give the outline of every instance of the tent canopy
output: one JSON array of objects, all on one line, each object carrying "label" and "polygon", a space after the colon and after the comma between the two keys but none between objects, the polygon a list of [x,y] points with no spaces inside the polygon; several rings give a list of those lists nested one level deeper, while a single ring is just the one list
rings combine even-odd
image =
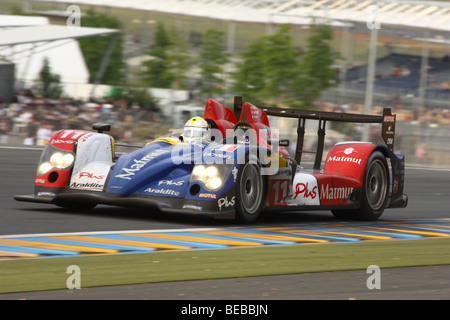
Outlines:
[{"label": "tent canopy", "polygon": [[81,38],[95,36],[116,34],[121,31],[115,29],[99,28],[77,27],[79,28],[55,25],[40,25],[38,26],[24,27],[2,30],[0,32],[0,46],[13,45],[29,43],[44,42],[68,39]]}]

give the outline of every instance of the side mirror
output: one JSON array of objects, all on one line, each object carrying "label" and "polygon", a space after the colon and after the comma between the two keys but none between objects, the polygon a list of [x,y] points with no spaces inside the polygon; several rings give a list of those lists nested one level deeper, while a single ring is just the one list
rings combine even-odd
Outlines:
[{"label": "side mirror", "polygon": [[103,133],[105,131],[110,131],[111,127],[110,124],[106,123],[95,123],[93,126],[94,131],[95,130],[97,130],[98,133]]},{"label": "side mirror", "polygon": [[279,146],[288,147],[290,143],[289,139],[280,139],[279,142]]},{"label": "side mirror", "polygon": [[[291,142],[287,139],[282,139],[278,140],[278,145],[284,147],[288,147],[290,143]],[[268,139],[270,140],[267,141],[270,146],[272,144],[272,140]]]}]

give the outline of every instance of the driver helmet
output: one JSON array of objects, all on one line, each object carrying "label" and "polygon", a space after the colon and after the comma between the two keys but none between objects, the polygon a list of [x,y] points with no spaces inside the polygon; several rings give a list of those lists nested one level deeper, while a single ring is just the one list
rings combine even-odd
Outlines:
[{"label": "driver helmet", "polygon": [[197,116],[190,119],[186,122],[183,133],[183,140],[188,143],[197,142],[204,140],[209,140],[211,137],[211,131],[210,126],[206,120],[202,118]]}]

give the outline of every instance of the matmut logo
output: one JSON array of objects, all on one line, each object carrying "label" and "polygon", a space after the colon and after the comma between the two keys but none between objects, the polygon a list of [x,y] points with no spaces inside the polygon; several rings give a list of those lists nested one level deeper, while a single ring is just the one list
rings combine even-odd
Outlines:
[{"label": "matmut logo", "polygon": [[328,184],[324,185],[324,183],[321,187],[320,199],[328,200],[332,200],[345,199],[352,193],[353,189],[353,187],[330,187]]},{"label": "matmut logo", "polygon": [[361,164],[362,158],[357,158],[342,156],[338,156],[334,155],[334,156],[328,158],[327,162],[349,162],[359,164]]}]

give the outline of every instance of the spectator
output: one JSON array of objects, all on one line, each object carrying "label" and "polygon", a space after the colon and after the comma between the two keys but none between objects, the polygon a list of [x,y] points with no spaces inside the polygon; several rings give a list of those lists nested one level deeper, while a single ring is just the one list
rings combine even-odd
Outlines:
[{"label": "spectator", "polygon": [[5,119],[1,119],[0,126],[0,144],[8,144],[9,142],[9,135],[10,127],[8,119],[4,118]]},{"label": "spectator", "polygon": [[30,132],[27,137],[24,140],[23,144],[28,146],[35,145],[35,136],[30,135]]},{"label": "spectator", "polygon": [[38,130],[36,136],[38,145],[43,146],[47,144],[47,143],[50,139],[53,133],[48,124],[43,124]]}]

